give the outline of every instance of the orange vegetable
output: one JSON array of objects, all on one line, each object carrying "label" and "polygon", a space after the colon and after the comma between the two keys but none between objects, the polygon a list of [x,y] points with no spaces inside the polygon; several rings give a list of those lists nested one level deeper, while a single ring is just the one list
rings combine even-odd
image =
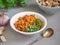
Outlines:
[{"label": "orange vegetable", "polygon": [[26,15],[23,17],[19,17],[18,19],[14,24],[15,28],[21,31],[26,32],[27,27],[32,25],[35,21],[35,19],[38,19],[33,15]]}]

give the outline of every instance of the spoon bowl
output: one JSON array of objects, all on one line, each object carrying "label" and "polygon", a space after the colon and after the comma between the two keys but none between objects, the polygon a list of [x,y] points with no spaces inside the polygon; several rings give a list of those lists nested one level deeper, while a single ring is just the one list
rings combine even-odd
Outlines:
[{"label": "spoon bowl", "polygon": [[54,32],[52,28],[50,28],[46,29],[46,31],[44,33],[43,32],[41,36],[45,38],[47,38],[51,37],[54,33]]}]

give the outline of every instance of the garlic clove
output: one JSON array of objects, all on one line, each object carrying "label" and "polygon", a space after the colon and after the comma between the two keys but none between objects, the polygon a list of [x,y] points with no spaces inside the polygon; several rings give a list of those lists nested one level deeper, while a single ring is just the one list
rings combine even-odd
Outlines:
[{"label": "garlic clove", "polygon": [[0,36],[1,43],[2,42],[6,42],[7,41],[5,37],[4,36]]},{"label": "garlic clove", "polygon": [[2,35],[5,28],[3,26],[1,27],[0,28],[0,35]]},{"label": "garlic clove", "polygon": [[2,32],[4,31],[0,30],[0,36],[4,33]]},{"label": "garlic clove", "polygon": [[5,29],[3,25],[2,27],[1,25],[0,30],[4,30]]}]

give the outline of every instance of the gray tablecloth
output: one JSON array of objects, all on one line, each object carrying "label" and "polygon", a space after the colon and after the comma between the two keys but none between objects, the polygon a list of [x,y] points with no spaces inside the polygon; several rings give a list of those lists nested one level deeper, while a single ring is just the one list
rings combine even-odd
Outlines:
[{"label": "gray tablecloth", "polygon": [[[33,11],[38,12],[45,16],[47,19],[48,23],[47,28],[50,27],[54,29],[54,35],[50,38],[41,38],[35,43],[32,45],[60,45],[60,10],[57,11],[59,12],[57,12],[53,15],[46,14],[46,13],[41,10],[40,9],[36,4],[35,0],[29,0],[29,4],[28,5],[30,6],[24,7],[14,8],[10,9],[6,12],[7,14],[10,18],[16,14],[17,13],[24,11]],[[18,33],[12,30],[10,26],[8,25],[7,25],[5,30],[6,30],[4,33],[5,37],[6,35],[7,40],[8,41],[4,43],[0,43],[0,45],[27,45],[35,40],[39,35],[38,34],[31,36],[25,36]]]}]

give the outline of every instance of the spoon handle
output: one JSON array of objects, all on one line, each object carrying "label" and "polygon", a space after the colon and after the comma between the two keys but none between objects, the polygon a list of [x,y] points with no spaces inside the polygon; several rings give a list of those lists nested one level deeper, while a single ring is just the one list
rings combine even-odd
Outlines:
[{"label": "spoon handle", "polygon": [[31,45],[38,41],[38,39],[37,39],[32,42],[27,45]]},{"label": "spoon handle", "polygon": [[41,39],[43,38],[41,37],[42,38],[38,37],[35,39],[35,40],[28,44],[29,45],[31,45],[35,43]]}]

